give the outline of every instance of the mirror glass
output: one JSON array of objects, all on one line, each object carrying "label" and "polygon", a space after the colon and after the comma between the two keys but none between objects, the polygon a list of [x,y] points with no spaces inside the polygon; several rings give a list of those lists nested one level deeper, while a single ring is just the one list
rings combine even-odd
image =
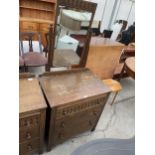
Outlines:
[{"label": "mirror glass", "polygon": [[80,62],[81,57],[84,50],[88,33],[88,29],[90,22],[92,13],[80,10],[78,10],[62,7],[64,6],[58,6],[56,21],[55,30],[55,46],[54,57],[53,62],[54,66],[59,67],[68,67],[74,65],[78,65]]}]

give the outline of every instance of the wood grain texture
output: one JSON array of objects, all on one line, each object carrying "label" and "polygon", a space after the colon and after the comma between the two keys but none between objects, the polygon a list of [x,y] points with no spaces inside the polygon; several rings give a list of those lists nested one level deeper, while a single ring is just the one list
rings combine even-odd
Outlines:
[{"label": "wood grain texture", "polygon": [[101,79],[105,79],[112,78],[116,67],[118,65],[119,61],[124,45],[120,43],[110,40],[106,38],[98,37],[92,37],[91,40],[89,50],[88,59],[87,57],[86,67],[90,69],[96,75]]},{"label": "wood grain texture", "polygon": [[47,106],[43,97],[43,95],[39,86],[38,80],[35,78],[30,78],[28,79],[20,79],[19,82],[19,112],[21,113],[29,111],[32,111],[38,109],[46,108]]},{"label": "wood grain texture", "polygon": [[49,102],[51,108],[54,107],[66,104],[67,103],[80,101],[78,100],[85,100],[85,99],[105,94],[110,92],[110,89],[106,86],[102,84],[102,81],[101,81],[94,76],[90,70],[86,69],[75,69],[73,70],[56,72],[54,73],[50,73],[47,77],[47,73],[46,75],[39,78],[41,85],[42,88],[46,95],[47,99]]}]

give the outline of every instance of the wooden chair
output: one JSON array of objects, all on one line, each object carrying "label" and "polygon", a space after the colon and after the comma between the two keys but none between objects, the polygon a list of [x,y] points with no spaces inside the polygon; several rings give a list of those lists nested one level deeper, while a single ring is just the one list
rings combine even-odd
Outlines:
[{"label": "wooden chair", "polygon": [[[125,60],[130,57],[134,57],[135,55],[135,43],[130,43],[128,46],[124,47],[120,58],[119,63],[116,67],[114,74],[114,77],[113,78],[117,79],[118,78],[119,80],[120,76],[120,75],[122,71],[124,64]],[[125,77],[129,76],[124,72],[122,76],[122,78]]]},{"label": "wooden chair", "polygon": [[[48,62],[47,58],[43,55],[43,53],[41,43],[41,38],[39,33],[35,32],[20,32],[20,43],[22,54],[23,59],[25,63],[25,67],[35,67],[46,66]],[[39,49],[39,51],[33,51],[34,46],[33,43],[34,40],[37,40]],[[28,41],[28,47],[29,45],[28,49],[29,48],[27,52],[24,51],[24,47],[23,43],[24,41]]]},{"label": "wooden chair", "polygon": [[113,104],[119,91],[123,90],[122,89],[122,86],[121,85],[118,81],[111,79],[107,79],[103,80],[103,83],[109,87],[111,88],[109,89],[113,90],[111,91],[115,93],[115,94],[112,100],[111,105]]}]

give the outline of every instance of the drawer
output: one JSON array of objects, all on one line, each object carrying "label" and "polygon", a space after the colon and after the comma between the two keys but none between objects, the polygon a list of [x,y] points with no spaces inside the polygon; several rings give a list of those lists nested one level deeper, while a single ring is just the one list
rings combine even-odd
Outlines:
[{"label": "drawer", "polygon": [[19,128],[22,129],[35,128],[33,127],[39,128],[40,126],[40,113],[39,112],[36,114],[37,113],[33,114],[20,118],[19,123]]},{"label": "drawer", "polygon": [[60,107],[56,109],[56,119],[60,119],[70,115],[74,115],[74,114],[87,110],[85,109],[90,109],[96,107],[104,106],[106,99],[107,94],[106,96],[105,94],[105,97],[90,101],[84,102],[82,102],[68,106]]},{"label": "drawer", "polygon": [[30,22],[21,22],[21,24],[20,28],[24,31],[38,31],[39,29],[39,24],[38,23]]},{"label": "drawer", "polygon": [[39,137],[39,128],[32,128],[30,129],[24,129],[20,130],[19,137],[19,141],[20,143],[23,142],[34,139],[35,138]]},{"label": "drawer", "polygon": [[55,144],[61,143],[62,142],[67,139],[72,137],[78,134],[86,131],[91,130],[95,127],[101,113],[103,108],[104,107],[100,106],[99,107],[86,110],[80,113],[78,113],[72,116],[68,116],[61,120],[57,120],[55,124],[55,132],[54,137]]},{"label": "drawer", "polygon": [[59,130],[55,130],[54,137],[54,144],[58,144],[63,142],[64,141],[77,135],[84,132],[92,130],[96,123],[96,119],[95,118],[91,118],[87,120],[81,120],[80,123],[75,123],[77,122],[73,123],[71,121],[70,125],[66,126],[68,125],[66,123],[64,129],[62,125],[60,129],[60,127],[56,129],[58,129]]},{"label": "drawer", "polygon": [[85,121],[83,122],[90,120],[97,120],[99,117],[103,109],[102,106],[98,106],[100,107],[91,108],[93,109],[88,109],[80,113],[74,114],[76,115],[68,116],[67,116],[62,119],[56,120],[55,124],[55,128],[57,128],[54,130],[59,130],[67,128],[65,129],[69,130],[68,129],[73,127],[73,125],[80,125],[81,123],[81,122]]},{"label": "drawer", "polygon": [[41,32],[45,32],[45,33],[49,32],[49,24],[40,24],[40,30]]},{"label": "drawer", "polygon": [[35,153],[33,152],[38,152],[39,150],[39,141],[40,143],[39,139],[35,139],[35,140],[24,143],[21,143],[19,146],[19,154],[22,155],[29,155]]}]

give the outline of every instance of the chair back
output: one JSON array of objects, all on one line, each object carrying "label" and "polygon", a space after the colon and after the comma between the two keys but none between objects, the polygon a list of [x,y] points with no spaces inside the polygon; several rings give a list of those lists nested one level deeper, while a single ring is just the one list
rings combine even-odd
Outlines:
[{"label": "chair back", "polygon": [[[32,51],[37,52],[43,53],[41,52],[43,52],[41,42],[41,37],[39,33],[37,32],[20,32],[20,44],[21,52],[24,53],[26,48],[27,50],[28,48],[28,52],[34,52]],[[37,51],[33,50],[35,49],[37,45],[34,43],[38,43],[39,47],[38,49],[40,50]]]}]

